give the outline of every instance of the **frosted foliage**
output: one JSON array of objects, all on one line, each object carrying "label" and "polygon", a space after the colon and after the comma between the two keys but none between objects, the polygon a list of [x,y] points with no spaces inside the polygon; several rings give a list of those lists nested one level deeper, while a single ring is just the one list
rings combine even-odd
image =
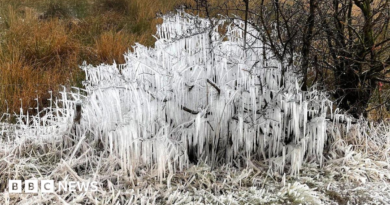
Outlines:
[{"label": "frosted foliage", "polygon": [[[326,140],[326,123],[325,118],[327,110],[331,108],[331,102],[321,93],[316,91],[300,92],[297,77],[283,63],[275,60],[270,52],[264,51],[262,42],[252,37],[260,35],[253,29],[249,27],[248,44],[252,48],[244,52],[242,48],[243,30],[243,22],[239,21],[213,20],[213,22],[184,13],[163,16],[164,23],[158,26],[155,48],[148,48],[138,44],[134,47],[134,51],[124,55],[127,63],[123,65],[102,65],[97,67],[85,66],[86,78],[85,84],[91,96],[83,114],[91,117],[88,121],[91,131],[102,137],[112,151],[120,155],[130,171],[140,165],[156,166],[161,176],[168,164],[176,168],[182,168],[189,163],[187,151],[192,149],[198,159],[203,159],[209,162],[217,162],[230,163],[240,155],[269,159],[280,172],[284,172],[284,165],[291,164],[291,174],[298,174],[306,153],[306,157],[316,158],[321,163],[324,144]],[[217,30],[224,26],[227,33],[223,35]],[[287,70],[283,77],[282,68]]]},{"label": "frosted foliage", "polygon": [[269,161],[271,168],[279,172],[289,171],[292,175],[298,175],[302,163],[307,159],[315,159],[321,164],[324,144],[326,140],[326,115],[331,113],[332,104],[324,93],[314,90],[301,92],[297,77],[286,63],[277,61],[263,43],[256,38],[260,34],[249,26],[247,38],[247,50],[243,51],[243,22],[238,20],[230,21],[222,19],[208,20],[181,12],[163,16],[163,23],[157,27],[155,48],[148,48],[137,43],[132,51],[125,54],[126,64],[101,65],[96,67],[84,64],[82,68],[86,75],[84,96],[77,91],[63,93],[61,108],[56,107],[56,111],[61,113],[59,118],[51,117],[28,123],[34,127],[56,120],[56,125],[63,123],[62,127],[45,126],[45,129],[24,129],[25,123],[21,123],[16,134],[18,139],[23,136],[45,136],[49,133],[62,133],[72,127],[74,103],[80,99],[83,103],[81,121],[76,130],[76,135],[84,135],[102,141],[105,149],[121,158],[123,167],[130,176],[134,176],[136,170],[141,166],[156,170],[160,179],[170,172],[181,170],[189,165],[191,156],[211,164],[232,163],[238,159],[261,159]]},{"label": "frosted foliage", "polygon": [[73,119],[75,112],[75,106],[84,96],[80,93],[80,89],[76,88],[72,92],[68,92],[66,88],[64,87],[59,99],[53,99],[53,96],[49,100],[50,106],[39,111],[39,102],[37,99],[37,107],[33,109],[39,114],[35,115],[29,115],[29,110],[20,109],[20,114],[15,116],[16,122],[11,124],[7,123],[11,119],[12,115],[7,113],[3,113],[0,118],[0,137],[0,144],[5,145],[1,142],[12,142],[17,144],[29,138],[34,137],[34,139],[43,140],[51,139],[54,136],[61,136],[62,134],[71,132],[73,125]]}]

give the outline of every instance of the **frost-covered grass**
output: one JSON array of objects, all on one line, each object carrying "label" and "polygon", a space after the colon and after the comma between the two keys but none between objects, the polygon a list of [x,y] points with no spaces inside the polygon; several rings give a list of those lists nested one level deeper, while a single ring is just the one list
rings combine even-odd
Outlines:
[{"label": "frost-covered grass", "polygon": [[[126,64],[120,64],[93,66],[85,64],[81,67],[86,73],[85,89],[62,90],[60,99],[50,99],[50,106],[40,111],[38,116],[31,116],[22,109],[15,124],[6,123],[9,115],[2,115],[0,127],[1,141],[0,157],[1,189],[6,189],[8,179],[43,179],[83,181],[97,181],[99,186],[98,192],[12,195],[5,190],[0,197],[0,204],[49,204],[53,202],[76,204],[127,204],[137,203],[142,204],[298,204],[389,203],[387,184],[390,178],[388,152],[390,148],[388,124],[372,125],[363,120],[355,122],[338,110],[332,111],[332,103],[325,93],[312,88],[309,92],[301,92],[299,84],[299,78],[286,63],[277,61],[257,36],[259,31],[249,28],[247,51],[242,50],[243,22],[224,18],[208,20],[180,12],[163,17],[163,24],[158,26],[155,47],[150,48],[137,44],[132,52],[125,54]],[[77,105],[81,105],[81,114],[75,111]],[[222,26],[226,33],[219,31]]]},{"label": "frost-covered grass", "polygon": [[[8,179],[52,179],[60,181],[65,180],[96,180],[99,184],[99,191],[87,193],[27,194],[10,194],[6,191],[0,194],[0,204],[50,204],[54,203],[85,204],[195,204],[316,204],[346,204],[349,200],[349,204],[388,204],[390,200],[388,183],[390,171],[385,167],[376,165],[377,161],[368,158],[353,157],[354,164],[331,161],[326,161],[323,168],[318,168],[318,164],[303,165],[299,178],[272,172],[266,163],[259,161],[254,161],[241,168],[236,168],[229,165],[224,165],[213,169],[208,165],[201,162],[197,165],[192,165],[182,172],[178,172],[160,181],[157,176],[158,174],[145,168],[138,168],[136,178],[132,179],[123,174],[123,170],[120,165],[120,159],[99,148],[89,141],[83,141],[75,155],[70,159],[77,145],[70,146],[66,149],[61,149],[63,139],[44,142],[38,142],[28,141],[5,151],[1,151],[1,189],[5,190]],[[346,170],[356,170],[357,167],[364,168],[360,173],[352,175]],[[376,172],[388,175],[381,179],[377,178]],[[368,160],[372,160],[372,164],[364,163]]]}]

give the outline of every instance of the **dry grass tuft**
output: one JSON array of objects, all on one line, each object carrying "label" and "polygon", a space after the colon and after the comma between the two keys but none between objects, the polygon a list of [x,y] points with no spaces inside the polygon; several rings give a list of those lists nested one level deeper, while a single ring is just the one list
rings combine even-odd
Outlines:
[{"label": "dry grass tuft", "polygon": [[99,61],[106,62],[112,65],[113,61],[114,61],[121,64],[125,63],[124,54],[129,48],[128,45],[133,42],[133,38],[129,35],[122,32],[120,32],[108,31],[101,34],[98,39],[96,39],[95,43],[95,47]]}]

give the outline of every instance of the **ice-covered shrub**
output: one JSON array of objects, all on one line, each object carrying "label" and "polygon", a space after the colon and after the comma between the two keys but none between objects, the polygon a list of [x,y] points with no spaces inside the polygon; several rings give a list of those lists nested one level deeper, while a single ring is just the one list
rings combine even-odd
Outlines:
[{"label": "ice-covered shrub", "polygon": [[[307,92],[301,92],[296,74],[283,62],[277,61],[258,37],[258,32],[249,27],[247,38],[249,49],[244,51],[242,46],[243,32],[243,22],[236,20],[232,22],[224,19],[215,19],[211,21],[184,13],[163,16],[163,25],[158,26],[155,48],[148,48],[138,44],[134,47],[134,51],[125,54],[126,64],[118,65],[82,66],[86,73],[85,85],[89,94],[88,100],[84,101],[84,108],[82,126],[105,143],[106,148],[122,157],[123,164],[131,174],[140,165],[158,168],[160,178],[166,170],[182,169],[191,161],[195,162],[200,159],[212,164],[230,163],[243,156],[247,158],[269,159],[271,167],[282,173],[287,165],[291,165],[291,174],[298,174],[304,158],[315,158],[321,163],[324,144],[326,140],[326,114],[330,115],[332,102],[328,100],[325,94],[314,89]],[[221,33],[218,28],[226,26],[226,33]]]},{"label": "ice-covered shrub", "polygon": [[[139,167],[147,167],[157,171],[158,178],[164,178],[166,173],[187,167],[189,163],[201,160],[214,166],[223,163],[232,163],[239,166],[246,159],[267,160],[274,171],[283,172],[289,171],[292,175],[298,175],[304,159],[317,160],[321,165],[324,145],[327,139],[326,129],[328,116],[332,117],[332,103],[323,92],[312,89],[306,92],[300,90],[298,77],[285,62],[279,62],[261,41],[256,30],[249,27],[247,37],[247,50],[243,50],[243,22],[239,20],[230,21],[225,18],[208,20],[181,12],[163,16],[163,24],[158,26],[155,47],[149,48],[138,44],[134,46],[134,51],[125,54],[126,64],[101,65],[96,67],[84,64],[81,68],[86,72],[85,90],[86,96],[80,94],[80,90],[72,92],[63,92],[60,106],[54,103],[43,119],[34,118],[38,122],[20,122],[16,127],[15,138],[47,136],[75,135],[93,138],[102,142],[105,149],[121,158],[123,170],[132,177]],[[83,102],[81,124],[74,125],[74,103],[80,100]],[[221,27],[227,31],[222,34]]]}]

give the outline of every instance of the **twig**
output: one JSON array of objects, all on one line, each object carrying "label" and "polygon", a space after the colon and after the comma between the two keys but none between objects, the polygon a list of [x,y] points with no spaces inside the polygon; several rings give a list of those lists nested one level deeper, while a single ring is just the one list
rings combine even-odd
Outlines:
[{"label": "twig", "polygon": [[221,91],[219,87],[214,83],[208,79],[207,78],[207,82],[216,89],[219,95],[220,95]]},{"label": "twig", "polygon": [[85,138],[86,138],[84,134],[75,148],[72,154],[68,160],[70,163],[72,159],[80,147]]},{"label": "twig", "polygon": [[181,106],[182,110],[183,110],[191,114],[192,114],[196,115],[200,113],[197,111],[192,110],[184,106]]}]

